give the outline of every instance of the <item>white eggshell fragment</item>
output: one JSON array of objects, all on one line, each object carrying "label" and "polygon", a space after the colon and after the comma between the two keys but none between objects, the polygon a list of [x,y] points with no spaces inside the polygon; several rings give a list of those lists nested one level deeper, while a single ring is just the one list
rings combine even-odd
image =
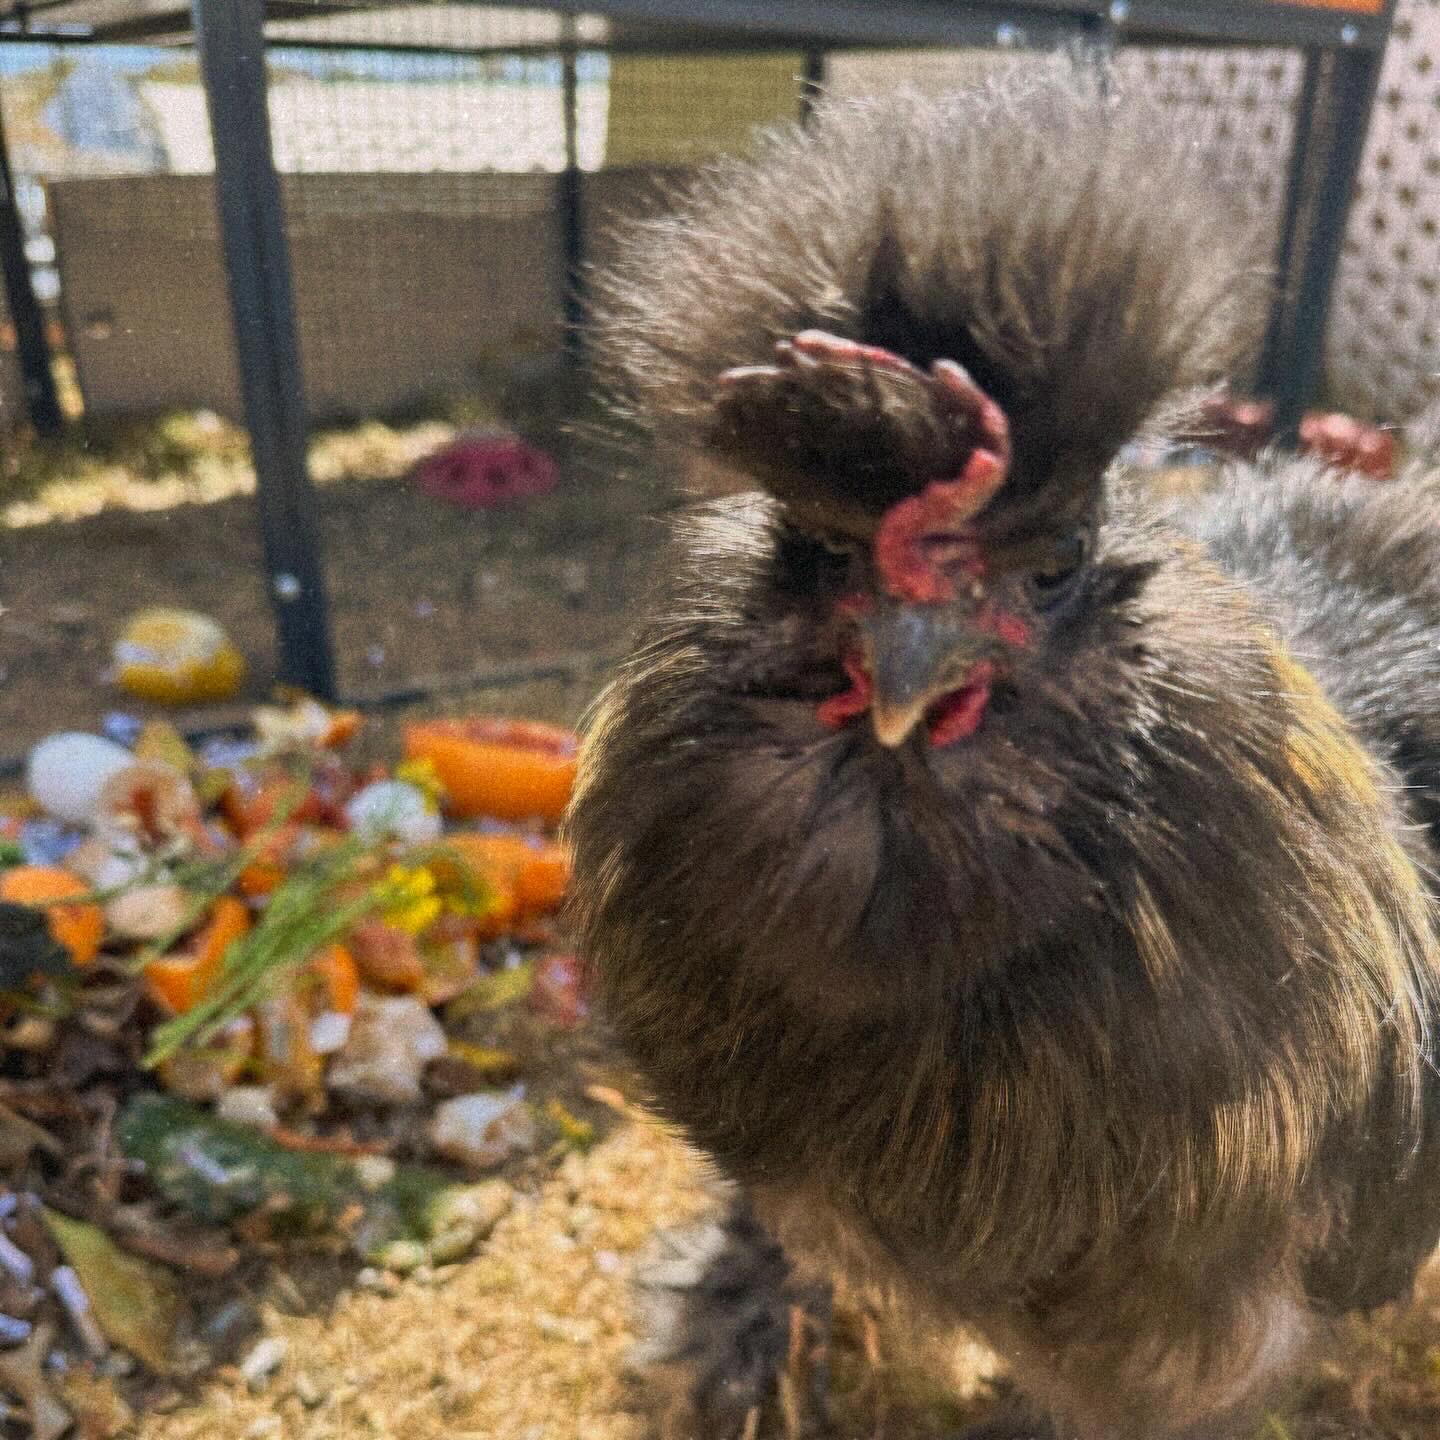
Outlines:
[{"label": "white eggshell fragment", "polygon": [[128,889],[110,899],[105,906],[106,929],[120,938],[137,941],[155,941],[182,928],[193,907],[190,896],[176,884],[163,882]]},{"label": "white eggshell fragment", "polygon": [[63,732],[48,737],[32,748],[27,761],[27,787],[30,797],[49,815],[74,825],[89,826],[96,814],[102,789],[112,776],[136,763],[134,755],[122,746],[101,737],[79,732]]},{"label": "white eggshell fragment", "polygon": [[315,1017],[310,1024],[310,1045],[317,1055],[334,1054],[343,1048],[348,1041],[352,1025],[352,1019],[350,1015],[327,1009]]},{"label": "white eggshell fragment", "polygon": [[508,1092],[466,1094],[443,1102],[436,1107],[429,1130],[430,1143],[438,1153],[475,1169],[494,1168],[514,1153],[527,1153],[535,1148],[538,1137],[533,1113],[523,1099],[523,1087],[518,1086]]},{"label": "white eggshell fragment", "polygon": [[216,1105],[217,1118],[236,1123],[245,1124],[261,1130],[274,1129],[279,1123],[274,1090],[269,1086],[244,1085],[230,1087],[221,1094]]},{"label": "white eggshell fragment", "polygon": [[446,1053],[446,1034],[425,1004],[411,996],[381,997],[362,991],[345,1045],[333,1058],[328,1073],[329,1089],[358,1100],[388,1104],[411,1103],[421,1098],[421,1075],[426,1065]]},{"label": "white eggshell fragment", "polygon": [[355,832],[368,840],[395,839],[407,844],[424,844],[438,840],[442,830],[441,816],[430,808],[422,791],[407,782],[394,780],[380,780],[365,786],[350,799],[345,808],[346,815]]},{"label": "white eggshell fragment", "polygon": [[150,865],[149,861],[132,846],[111,844],[102,839],[93,837],[84,841],[65,857],[65,867],[86,880],[97,890],[118,891],[130,886],[144,875]]},{"label": "white eggshell fragment", "polygon": [[152,761],[138,761],[110,777],[99,793],[92,823],[96,835],[117,848],[144,849],[179,843],[192,844],[203,826],[201,805],[189,781],[169,764]]}]

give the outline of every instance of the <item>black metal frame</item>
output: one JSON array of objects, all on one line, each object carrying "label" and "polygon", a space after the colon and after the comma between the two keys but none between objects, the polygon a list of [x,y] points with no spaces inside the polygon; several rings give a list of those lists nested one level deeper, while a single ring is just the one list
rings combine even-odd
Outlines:
[{"label": "black metal frame", "polygon": [[[543,8],[567,14],[598,14],[638,31],[638,38],[616,37],[614,48],[666,48],[666,34],[678,37],[681,30],[726,34],[726,42],[799,43],[805,48],[867,45],[982,44],[1000,28],[1004,44],[1044,44],[1049,33],[1096,32],[1111,25],[1127,39],[1262,45],[1382,47],[1389,30],[1391,5],[1370,11],[1283,0],[973,0],[735,0],[553,0]],[[70,0],[0,0],[0,38],[62,43],[120,43],[187,40],[192,29],[189,6],[181,0],[169,11],[124,19],[124,0],[116,0],[117,21],[83,28],[45,20],[47,13],[63,9]],[[358,3],[322,3],[318,0],[265,0],[267,20],[293,20],[385,9],[388,0],[362,0]],[[482,0],[485,4],[534,9],[536,0]]]},{"label": "black metal frame", "polygon": [[1353,48],[1308,51],[1290,167],[1290,179],[1277,266],[1281,284],[1261,355],[1256,388],[1275,402],[1276,437],[1284,443],[1293,440],[1320,375],[1326,323],[1342,250],[1350,200],[1361,161],[1383,55],[1379,50]]},{"label": "black metal frame", "polygon": [[583,290],[584,232],[583,199],[578,148],[578,83],[577,66],[578,46],[575,15],[566,14],[562,28],[562,92],[565,165],[560,177],[559,192],[564,270],[564,329],[566,349],[571,359],[578,362],[583,354],[584,304]]},{"label": "black metal frame", "polygon": [[195,32],[213,134],[218,205],[244,406],[257,476],[257,499],[265,566],[277,624],[282,680],[323,698],[336,696],[335,670],[315,500],[307,462],[307,422],[283,204],[273,160],[268,116],[263,0],[193,0]]},{"label": "black metal frame", "polygon": [[800,79],[797,101],[799,121],[803,124],[808,124],[815,108],[823,93],[827,81],[828,55],[824,48],[813,47],[806,50],[804,58],[804,69]]},{"label": "black metal frame", "polygon": [[45,331],[44,313],[34,290],[30,266],[25,254],[23,230],[8,155],[3,118],[0,114],[0,278],[3,282],[9,313],[16,332],[17,351],[29,418],[37,431],[44,436],[58,432],[63,423]]},{"label": "black metal frame", "polygon": [[[1277,261],[1283,287],[1268,330],[1259,372],[1259,389],[1275,399],[1281,434],[1292,435],[1318,376],[1325,325],[1351,195],[1395,0],[1369,13],[1270,0],[870,0],[554,0],[565,21],[559,46],[407,47],[433,53],[489,54],[536,48],[562,55],[567,163],[561,179],[568,349],[578,355],[583,314],[581,189],[576,141],[576,18],[581,12],[607,16],[620,31],[607,49],[669,51],[799,48],[807,56],[796,102],[804,119],[823,80],[827,52],[862,46],[1051,47],[1068,44],[1110,49],[1121,44],[1283,45],[1302,49],[1306,56]],[[381,9],[385,4],[308,3],[304,0],[190,0],[190,9],[98,26],[84,34],[43,21],[66,0],[0,0],[0,39],[69,44],[197,37],[214,134],[217,187],[242,389],[258,479],[258,507],[285,679],[323,697],[334,695],[335,681],[314,499],[306,464],[306,424],[283,210],[269,142],[264,21]],[[0,130],[0,252],[28,375],[49,377],[49,364],[23,254],[16,247],[18,224]],[[32,418],[41,429],[59,421],[41,388],[29,390]],[[332,42],[277,40],[285,48],[336,48]],[[532,8],[536,0],[486,0],[493,4]]]}]

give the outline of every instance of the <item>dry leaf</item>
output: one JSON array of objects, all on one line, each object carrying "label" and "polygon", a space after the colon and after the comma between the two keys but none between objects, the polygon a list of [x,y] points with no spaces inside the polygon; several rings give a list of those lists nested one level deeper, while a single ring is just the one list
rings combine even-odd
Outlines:
[{"label": "dry leaf", "polygon": [[119,1249],[99,1228],[45,1209],[45,1223],[87,1293],[95,1318],[106,1336],[158,1372],[166,1372],[172,1361],[172,1347],[180,1305],[179,1293],[167,1272]]}]

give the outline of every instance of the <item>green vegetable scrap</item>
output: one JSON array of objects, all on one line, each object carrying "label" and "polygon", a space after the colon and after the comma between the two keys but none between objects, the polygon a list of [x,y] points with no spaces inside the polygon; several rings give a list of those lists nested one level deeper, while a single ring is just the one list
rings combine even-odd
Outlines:
[{"label": "green vegetable scrap", "polygon": [[558,1098],[550,1098],[544,1108],[544,1114],[557,1131],[561,1142],[566,1148],[585,1151],[593,1145],[597,1137],[594,1125],[575,1115]]},{"label": "green vegetable scrap", "polygon": [[[203,1043],[222,1031],[232,1020],[270,995],[282,979],[327,946],[348,934],[355,924],[382,904],[384,896],[373,888],[363,887],[355,894],[357,877],[369,858],[364,842],[350,836],[299,864],[272,894],[256,926],[230,945],[214,988],[199,1004],[155,1030],[145,1064],[157,1066],[187,1042]],[[156,949],[143,956],[145,963],[159,957]]]},{"label": "green vegetable scrap", "polygon": [[143,1163],[153,1184],[164,1197],[199,1220],[214,1224],[262,1214],[278,1233],[314,1233],[343,1229],[356,1253],[366,1260],[385,1263],[386,1250],[398,1241],[413,1242],[450,1255],[467,1250],[484,1237],[508,1205],[508,1186],[457,1186],[437,1172],[420,1166],[381,1166],[388,1171],[377,1184],[374,1163],[325,1154],[294,1153],[270,1141],[251,1127],[218,1119],[182,1101],[155,1094],[141,1094],[131,1101],[118,1120],[117,1137],[126,1156]]},{"label": "green vegetable scrap", "polygon": [[515,966],[484,975],[446,1006],[445,1015],[447,1023],[454,1024],[473,1015],[495,1011],[524,1000],[528,996],[534,985],[534,966],[532,961],[526,961]]}]

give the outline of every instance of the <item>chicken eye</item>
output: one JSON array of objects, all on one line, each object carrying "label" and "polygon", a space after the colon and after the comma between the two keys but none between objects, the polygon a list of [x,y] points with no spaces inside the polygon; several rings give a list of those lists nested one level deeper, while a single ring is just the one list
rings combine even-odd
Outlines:
[{"label": "chicken eye", "polygon": [[1052,608],[1068,597],[1081,574],[1089,557],[1091,536],[1087,526],[1073,532],[1059,544],[1045,564],[1030,573],[1029,584],[1033,599],[1040,609]]},{"label": "chicken eye", "polygon": [[832,556],[848,560],[852,559],[859,553],[860,547],[854,540],[828,532],[817,532],[814,537],[827,552]]}]

